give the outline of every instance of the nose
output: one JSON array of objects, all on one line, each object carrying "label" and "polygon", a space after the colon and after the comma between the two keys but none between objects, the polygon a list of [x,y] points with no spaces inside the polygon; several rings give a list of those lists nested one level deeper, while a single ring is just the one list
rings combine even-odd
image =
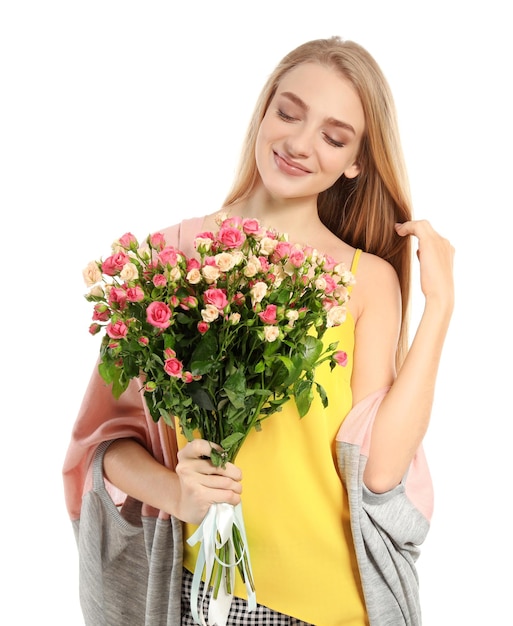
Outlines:
[{"label": "nose", "polygon": [[292,158],[308,158],[312,153],[314,142],[314,132],[305,124],[294,126],[293,132],[288,135],[285,144],[286,149]]}]

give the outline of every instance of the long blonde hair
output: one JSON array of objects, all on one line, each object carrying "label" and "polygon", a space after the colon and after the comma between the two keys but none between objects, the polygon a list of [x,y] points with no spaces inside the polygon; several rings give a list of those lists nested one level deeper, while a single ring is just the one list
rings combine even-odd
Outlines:
[{"label": "long blonde hair", "polygon": [[385,259],[395,268],[399,279],[403,304],[401,332],[397,352],[397,366],[401,365],[408,347],[408,323],[410,299],[411,265],[411,246],[409,237],[403,238],[396,234],[393,224],[411,219],[412,211],[409,187],[399,135],[395,106],[388,83],[374,58],[359,44],[334,37],[304,43],[285,56],[268,79],[257,102],[246,136],[237,173],[231,190],[226,198],[224,205],[229,206],[250,196],[259,180],[255,157],[255,145],[260,124],[282,78],[295,67],[303,63],[314,62],[333,68],[350,81],[360,97],[365,117],[365,130],[358,157],[360,172],[356,178],[349,179],[342,175],[334,185],[320,194],[318,200],[318,210],[321,221],[344,242]]}]

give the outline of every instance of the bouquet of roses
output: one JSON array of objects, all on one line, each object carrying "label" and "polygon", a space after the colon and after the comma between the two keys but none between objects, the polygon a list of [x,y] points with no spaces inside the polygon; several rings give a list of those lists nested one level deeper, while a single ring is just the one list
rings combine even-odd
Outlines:
[{"label": "bouquet of roses", "polygon": [[[327,328],[341,324],[345,318],[349,287],[354,276],[341,264],[309,247],[288,243],[286,235],[263,229],[257,220],[221,216],[217,233],[202,232],[193,241],[197,255],[190,258],[167,243],[160,232],[149,236],[142,247],[130,232],[113,244],[111,256],[90,262],[82,274],[90,290],[85,298],[94,304],[93,321],[89,329],[92,335],[105,331],[101,341],[99,372],[117,398],[123,393],[132,378],[141,378],[141,390],[154,421],[162,419],[173,428],[176,421],[188,441],[197,435],[217,445],[212,447],[211,460],[217,467],[235,459],[248,434],[293,397],[300,417],[306,416],[316,391],[325,407],[329,400],[314,376],[317,365],[328,360],[331,368],[345,364],[348,356],[334,344],[324,346],[322,338]],[[206,580],[213,589],[212,601],[229,607],[225,598],[231,598],[236,565],[248,589],[249,611],[256,605],[250,560],[240,506],[214,505],[191,541],[202,540],[195,578],[196,586],[206,566]]]}]

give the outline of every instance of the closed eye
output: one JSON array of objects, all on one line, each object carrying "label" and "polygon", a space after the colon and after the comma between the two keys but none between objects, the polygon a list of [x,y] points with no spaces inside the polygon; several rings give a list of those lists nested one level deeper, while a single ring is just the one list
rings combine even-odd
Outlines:
[{"label": "closed eye", "polygon": [[335,140],[330,137],[329,135],[325,134],[324,133],[324,137],[328,144],[329,143],[331,145],[335,147],[341,148],[345,146],[345,144],[341,142]]},{"label": "closed eye", "polygon": [[281,109],[277,109],[277,115],[284,120],[289,122],[293,121],[297,121],[297,118],[295,118],[289,115],[282,110]]}]

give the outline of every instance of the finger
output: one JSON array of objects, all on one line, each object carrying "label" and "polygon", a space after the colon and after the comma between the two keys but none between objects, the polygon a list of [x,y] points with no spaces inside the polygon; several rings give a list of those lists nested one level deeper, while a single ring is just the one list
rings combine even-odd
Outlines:
[{"label": "finger", "polygon": [[227,491],[232,491],[238,494],[242,493],[242,483],[227,476],[213,475],[202,475],[201,479],[201,483],[203,487],[214,490]]},{"label": "finger", "polygon": [[187,443],[179,452],[179,457],[184,459],[186,458],[190,459],[195,458],[210,458],[212,444],[205,440],[197,438]]},{"label": "finger", "polygon": [[414,235],[418,237],[426,234],[435,232],[428,220],[411,220],[409,221],[395,224],[395,229],[397,233],[401,236]]}]

